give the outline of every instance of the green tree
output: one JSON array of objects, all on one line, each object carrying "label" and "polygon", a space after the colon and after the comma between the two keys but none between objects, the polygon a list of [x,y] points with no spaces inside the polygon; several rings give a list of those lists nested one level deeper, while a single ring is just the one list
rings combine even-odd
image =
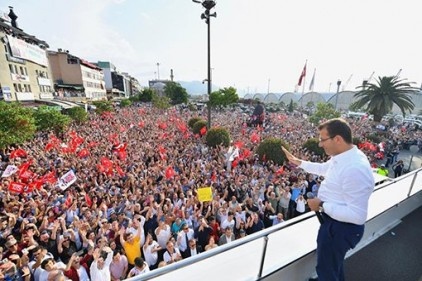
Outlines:
[{"label": "green tree", "polygon": [[53,130],[57,134],[63,132],[71,122],[71,118],[54,109],[50,108],[47,106],[42,106],[35,110],[33,114],[37,128],[37,129],[42,131],[47,130]]},{"label": "green tree", "polygon": [[1,101],[0,104],[0,149],[4,148],[12,144],[20,144],[26,141],[31,139],[34,135],[36,130],[35,121],[32,114],[32,109],[23,107],[18,103],[8,103]]},{"label": "green tree", "polygon": [[98,114],[102,114],[104,112],[112,112],[114,110],[111,101],[107,101],[103,100],[104,101],[94,101],[93,104],[96,107],[95,112]]},{"label": "green tree", "polygon": [[168,82],[164,88],[164,92],[166,96],[170,98],[172,104],[176,104],[187,103],[188,99],[188,94],[185,88],[182,87],[179,83],[173,82]]},{"label": "green tree", "polygon": [[313,152],[314,154],[322,156],[325,155],[325,152],[323,148],[319,147],[319,140],[315,138],[310,138],[303,144],[303,148],[305,148],[309,151]]},{"label": "green tree", "polygon": [[295,108],[294,105],[292,98],[289,104],[288,109],[289,112],[293,112]]},{"label": "green tree", "polygon": [[418,92],[417,88],[410,86],[415,83],[409,82],[405,82],[405,80],[395,76],[385,76],[383,77],[378,77],[375,83],[368,83],[357,88],[362,89],[353,96],[357,99],[350,107],[353,109],[363,108],[366,113],[373,114],[375,122],[380,122],[382,118],[392,110],[394,104],[396,104],[400,109],[403,115],[405,115],[406,111],[411,112],[415,106],[412,100],[411,94],[414,94]]},{"label": "green tree", "polygon": [[210,103],[212,107],[223,106],[227,106],[231,104],[236,103],[240,100],[238,96],[235,88],[231,87],[227,87],[211,93],[211,94],[209,98],[209,103]]},{"label": "green tree", "polygon": [[155,94],[154,90],[153,90],[149,88],[144,88],[140,93],[134,96],[130,97],[130,100],[133,102],[151,102],[154,94]]},{"label": "green tree", "polygon": [[154,106],[155,107],[159,109],[167,109],[171,106],[170,102],[170,98],[169,98],[166,96],[160,96],[156,94],[155,93],[152,97],[152,102]]},{"label": "green tree", "polygon": [[71,119],[80,124],[86,122],[88,119],[88,114],[85,110],[85,109],[79,106],[77,106],[67,110],[66,113]]},{"label": "green tree", "polygon": [[314,114],[309,117],[309,121],[314,124],[318,124],[322,119],[328,119],[337,118],[341,116],[341,113],[335,110],[333,105],[328,103],[318,103],[315,110]]},{"label": "green tree", "polygon": [[264,154],[266,161],[271,160],[275,163],[280,165],[283,164],[286,159],[286,157],[284,153],[281,148],[281,146],[286,147],[284,148],[289,149],[288,145],[284,140],[276,138],[268,138],[266,139],[260,143],[256,151],[259,156],[259,159],[264,159]]},{"label": "green tree", "polygon": [[199,117],[193,117],[189,119],[188,121],[188,125],[192,130],[194,125],[194,124],[199,121],[204,119],[201,118]]},{"label": "green tree", "polygon": [[213,127],[207,132],[206,137],[206,144],[211,147],[216,147],[216,146],[221,144],[225,147],[228,147],[230,144],[230,135],[228,131],[224,128],[220,127]]}]

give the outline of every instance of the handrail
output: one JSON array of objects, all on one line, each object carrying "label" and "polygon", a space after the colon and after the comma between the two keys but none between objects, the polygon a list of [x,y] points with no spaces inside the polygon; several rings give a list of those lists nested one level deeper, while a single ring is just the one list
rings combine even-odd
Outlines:
[{"label": "handrail", "polygon": [[[250,244],[263,254],[256,256],[257,261],[256,264],[250,265],[250,272],[256,268],[256,274],[253,280],[256,280],[268,274],[268,269],[265,275],[264,268],[267,262],[271,265],[267,258],[271,254],[267,250],[275,251],[270,246],[277,243],[278,239],[283,240],[283,236],[289,235],[294,231],[301,228],[306,227],[306,231],[313,232],[316,238],[316,230],[319,226],[314,212],[308,212],[300,216],[289,220],[232,242],[215,248],[184,260],[154,270],[143,275],[127,279],[131,281],[157,279],[164,280],[166,274],[172,275],[176,271],[180,272],[179,276],[196,269],[193,264],[197,264],[198,268],[205,262],[220,262],[227,253],[234,253],[237,249],[240,253],[245,250],[241,250]],[[388,210],[410,197],[415,194],[422,190],[422,168],[421,168],[394,179],[383,183],[375,189],[370,199],[374,196],[374,200],[385,195],[391,189],[395,190],[402,184],[406,184],[410,181],[406,194],[398,196],[396,201],[392,202],[387,206],[382,206],[382,210],[373,207],[367,221],[368,222],[380,216]],[[310,241],[307,245],[303,246],[299,255],[289,257],[284,263],[281,260],[277,269],[281,269],[312,252],[317,248]],[[251,276],[244,276],[247,280],[251,280]],[[215,259],[218,255],[222,259]],[[209,275],[215,272],[208,272]],[[414,185],[418,182],[418,186]],[[203,274],[205,272],[197,272]],[[245,259],[245,256],[240,257]]]}]

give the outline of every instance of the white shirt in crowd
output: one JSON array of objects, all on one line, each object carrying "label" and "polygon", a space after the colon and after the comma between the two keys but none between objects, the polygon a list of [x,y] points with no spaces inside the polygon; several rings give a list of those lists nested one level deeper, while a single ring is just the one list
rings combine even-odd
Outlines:
[{"label": "white shirt in crowd", "polygon": [[111,277],[109,267],[112,261],[113,253],[114,252],[109,252],[105,261],[104,264],[103,268],[101,269],[98,268],[97,262],[95,259],[92,263],[90,269],[91,280],[94,281],[110,281]]},{"label": "white shirt in crowd", "polygon": [[143,248],[144,250],[145,261],[148,265],[149,266],[155,265],[157,263],[158,259],[158,251],[152,252],[153,249],[159,246],[159,245],[154,239],[150,245],[146,245],[146,243]]}]

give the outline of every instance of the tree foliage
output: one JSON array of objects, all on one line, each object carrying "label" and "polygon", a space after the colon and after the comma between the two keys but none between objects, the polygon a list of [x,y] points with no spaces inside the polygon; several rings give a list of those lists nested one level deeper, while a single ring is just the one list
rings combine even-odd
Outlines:
[{"label": "tree foliage", "polygon": [[155,95],[155,91],[152,89],[148,88],[144,88],[139,94],[132,96],[129,99],[133,102],[151,102],[154,95]]},{"label": "tree foliage", "polygon": [[154,94],[152,98],[152,103],[154,106],[155,107],[159,109],[167,109],[171,106],[170,102],[171,102],[169,97],[165,96],[160,96],[156,94]]},{"label": "tree foliage", "polygon": [[36,130],[35,121],[32,115],[32,109],[23,107],[18,103],[8,103],[1,101],[0,104],[0,149],[4,148],[12,144],[20,144],[30,139],[34,136]]},{"label": "tree foliage", "polygon": [[85,109],[79,106],[75,106],[77,107],[73,107],[67,110],[66,113],[69,117],[77,123],[81,124],[87,121],[88,119],[88,114],[85,110]]},{"label": "tree foliage", "polygon": [[197,122],[204,119],[200,118],[201,117],[193,117],[191,118],[190,118],[188,122],[188,126],[192,129],[193,129],[194,124]]},{"label": "tree foliage", "polygon": [[103,100],[104,101],[94,101],[93,104],[96,107],[95,112],[98,114],[102,114],[104,112],[112,112],[114,109],[112,104],[111,101],[107,101]]},{"label": "tree foliage", "polygon": [[281,165],[283,164],[286,159],[286,157],[284,153],[281,148],[281,146],[286,147],[284,148],[289,149],[289,145],[283,140],[278,138],[267,138],[260,143],[256,151],[259,156],[259,159],[264,160],[271,160],[275,163]]},{"label": "tree foliage", "polygon": [[174,105],[176,104],[187,103],[188,99],[188,94],[185,88],[182,87],[179,83],[173,82],[167,82],[165,87],[164,88],[164,92],[167,97],[170,98],[172,104]]},{"label": "tree foliage", "polygon": [[71,122],[71,118],[54,109],[50,108],[46,106],[42,106],[34,110],[33,114],[37,128],[37,129],[41,131],[52,130],[57,134],[63,132]]},{"label": "tree foliage", "polygon": [[225,147],[228,147],[230,144],[230,135],[228,131],[224,128],[220,127],[213,127],[207,132],[206,137],[206,144],[211,147],[216,147],[216,146],[221,144]]},{"label": "tree foliage", "polygon": [[351,106],[352,110],[363,108],[364,111],[374,115],[374,121],[380,122],[382,118],[392,110],[394,104],[399,107],[403,115],[413,110],[415,105],[412,100],[411,94],[417,93],[418,89],[410,85],[415,83],[408,82],[396,76],[391,76],[387,77],[378,77],[375,83],[368,83],[359,87],[361,90],[353,96],[357,99]]},{"label": "tree foliage", "polygon": [[323,119],[328,119],[337,118],[341,116],[341,113],[335,110],[333,105],[328,103],[318,103],[315,110],[314,114],[309,117],[309,121],[314,124],[318,124]]},{"label": "tree foliage", "polygon": [[237,103],[239,100],[236,89],[232,87],[228,87],[212,92],[209,98],[209,103],[212,107],[223,106],[227,106],[234,103]]},{"label": "tree foliage", "polygon": [[132,105],[132,101],[129,99],[123,99],[122,101],[121,99],[120,106],[123,107],[128,107],[128,106]]},{"label": "tree foliage", "polygon": [[303,148],[305,148],[309,151],[317,155],[321,156],[325,155],[325,152],[323,148],[319,147],[319,140],[315,138],[310,138],[303,144]]},{"label": "tree foliage", "polygon": [[288,109],[289,112],[293,112],[295,108],[295,106],[292,99],[291,99],[289,104]]}]

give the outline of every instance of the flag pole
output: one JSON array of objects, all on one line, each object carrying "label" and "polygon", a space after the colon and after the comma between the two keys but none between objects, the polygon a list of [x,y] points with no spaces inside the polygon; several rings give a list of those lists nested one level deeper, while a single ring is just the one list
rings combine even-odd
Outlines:
[{"label": "flag pole", "polygon": [[303,99],[305,88],[306,80],[307,60],[305,62],[305,74],[303,78],[304,79],[302,89],[302,93],[301,102],[302,112],[303,110]]}]

